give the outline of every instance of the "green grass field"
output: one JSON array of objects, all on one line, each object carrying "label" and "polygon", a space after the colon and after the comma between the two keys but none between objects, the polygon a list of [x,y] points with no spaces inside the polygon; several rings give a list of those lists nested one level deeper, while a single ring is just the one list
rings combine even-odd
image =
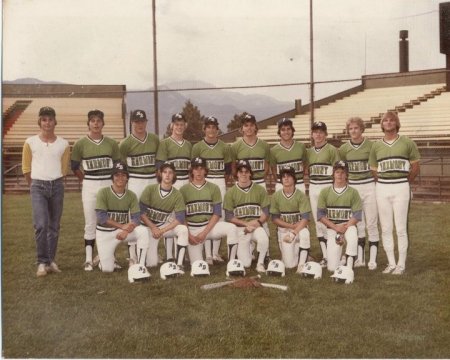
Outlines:
[{"label": "green grass field", "polygon": [[[109,275],[96,271],[87,274],[82,268],[84,260],[83,221],[80,193],[71,193],[66,196],[57,261],[63,273],[36,279],[35,251],[29,196],[3,196],[2,287],[3,358],[293,358],[450,358],[450,227],[449,222],[450,204],[412,204],[410,219],[410,245],[406,275],[398,277],[380,274],[387,261],[381,246],[378,259],[379,269],[373,273],[362,267],[356,270],[353,285],[333,284],[326,270],[322,280],[303,279],[290,270],[284,279],[263,277],[262,281],[289,285],[287,292],[267,288],[249,289],[222,288],[204,292],[199,285],[225,280],[225,265],[211,267],[212,276],[208,278],[192,278],[187,274],[181,278],[164,281],[159,278],[159,270],[151,268],[152,281],[142,284],[129,284],[127,280],[126,246],[120,246],[116,256],[125,269]],[[271,254],[273,258],[280,258],[276,243],[271,237]],[[319,257],[319,243],[312,241],[312,255]],[[221,252],[226,253],[224,243]]]}]

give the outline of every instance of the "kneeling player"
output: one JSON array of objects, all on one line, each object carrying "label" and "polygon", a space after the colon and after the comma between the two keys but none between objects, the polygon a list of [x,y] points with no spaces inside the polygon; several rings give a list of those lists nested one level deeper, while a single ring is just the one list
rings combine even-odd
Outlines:
[{"label": "kneeling player", "polygon": [[[160,237],[178,237],[177,246],[177,265],[182,269],[185,254],[188,243],[188,228],[184,225],[185,219],[185,205],[181,192],[172,186],[176,179],[175,167],[172,163],[166,162],[162,164],[157,173],[158,184],[148,185],[144,190],[140,199],[141,214],[141,219],[144,225],[148,227],[150,242],[146,258],[146,265],[152,267],[158,265],[158,245]],[[170,215],[175,212],[175,219]],[[168,259],[169,262],[174,259]]]},{"label": "kneeling player", "polygon": [[[112,179],[113,185],[100,189],[97,194],[96,205],[97,224],[96,231],[97,244],[101,270],[104,272],[113,272],[115,267],[115,260],[114,253],[117,246],[124,241],[137,245],[139,253],[145,253],[149,245],[148,235],[146,229],[140,225],[140,213],[139,204],[136,195],[131,191],[126,189],[129,176],[125,163],[116,163],[113,168]],[[141,265],[145,265],[145,257],[138,260]]]},{"label": "kneeling player", "polygon": [[348,243],[345,250],[346,258],[346,265],[352,268],[357,255],[358,238],[356,224],[362,219],[362,205],[360,197],[357,190],[347,185],[348,173],[348,166],[346,162],[342,161],[337,161],[333,168],[333,185],[322,190],[319,194],[317,216],[318,220],[327,227],[327,239],[329,239],[327,248],[328,254],[328,262],[327,266],[329,271],[333,271],[339,266],[342,251],[343,239]]},{"label": "kneeling player", "polygon": [[239,241],[237,254],[238,259],[242,261],[245,267],[249,267],[252,261],[251,246],[252,241],[257,242],[257,249],[258,255],[256,268],[257,272],[265,272],[264,264],[264,260],[269,248],[269,237],[263,225],[267,220],[269,215],[269,200],[266,190],[261,186],[252,181],[253,174],[250,164],[247,160],[239,160],[236,167],[238,182],[225,194],[224,203],[224,208],[226,215],[226,220],[238,226],[238,235]]},{"label": "kneeling player", "polygon": [[282,168],[279,172],[280,182],[283,188],[279,190],[272,196],[270,210],[272,217],[272,222],[278,226],[277,234],[283,262],[286,268],[293,268],[298,266],[298,273],[306,262],[310,246],[310,233],[308,229],[309,220],[311,215],[311,208],[308,197],[301,191],[296,188],[296,175],[295,170],[291,167],[287,168]]},{"label": "kneeling player", "polygon": [[191,167],[189,173],[190,179],[190,183],[184,185],[180,190],[186,204],[186,215],[189,233],[189,244],[188,248],[191,264],[197,260],[203,260],[203,248],[206,240],[216,240],[226,236],[229,249],[228,259],[234,259],[236,256],[238,239],[236,226],[230,223],[219,221],[222,213],[222,199],[219,187],[215,184],[209,182],[205,179],[208,172],[205,158],[196,157],[191,162]]}]

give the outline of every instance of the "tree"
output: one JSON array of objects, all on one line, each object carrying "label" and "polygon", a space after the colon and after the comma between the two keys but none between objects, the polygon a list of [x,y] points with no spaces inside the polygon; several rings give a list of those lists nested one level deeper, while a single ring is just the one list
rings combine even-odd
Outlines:
[{"label": "tree", "polygon": [[244,112],[240,114],[235,114],[232,120],[228,123],[227,128],[228,132],[230,132],[232,131],[240,128],[242,123],[242,120],[246,114],[249,114],[246,112]]},{"label": "tree", "polygon": [[[184,115],[187,122],[187,128],[184,133],[184,138],[187,140],[197,142],[203,138],[203,124],[205,117],[200,112],[197,106],[196,106],[189,100],[187,100],[181,112]],[[169,124],[166,131],[166,136],[170,136],[171,134],[170,124]]]}]

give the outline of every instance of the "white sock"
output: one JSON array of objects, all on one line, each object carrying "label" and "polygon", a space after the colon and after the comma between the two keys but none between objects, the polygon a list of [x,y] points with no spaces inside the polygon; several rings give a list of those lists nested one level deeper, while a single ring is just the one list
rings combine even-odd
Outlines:
[{"label": "white sock", "polygon": [[93,256],[93,246],[89,245],[87,245],[85,246],[86,256],[86,262],[91,262],[92,264]]},{"label": "white sock", "polygon": [[378,247],[374,245],[370,245],[369,249],[370,259],[369,257],[369,262],[374,263],[376,263],[378,248]]},{"label": "white sock", "polygon": [[212,253],[211,244],[212,240],[208,239],[206,239],[204,243],[205,255],[206,258],[212,257]]},{"label": "white sock", "polygon": [[299,261],[299,265],[301,265],[305,264],[307,259],[308,253],[308,249],[301,249],[300,252]]},{"label": "white sock", "polygon": [[174,258],[173,254],[173,250],[174,238],[165,238],[166,257],[167,261],[168,259],[172,259]]},{"label": "white sock", "polygon": [[212,241],[213,243],[213,255],[219,255],[219,251],[221,243],[221,239],[216,239]]},{"label": "white sock", "polygon": [[133,244],[128,246],[129,254],[129,259],[134,261],[137,262],[137,248],[136,244]]}]

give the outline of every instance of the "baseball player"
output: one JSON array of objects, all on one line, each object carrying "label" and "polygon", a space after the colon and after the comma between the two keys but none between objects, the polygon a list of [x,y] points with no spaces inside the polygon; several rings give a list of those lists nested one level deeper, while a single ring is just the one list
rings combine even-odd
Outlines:
[{"label": "baseball player", "polygon": [[38,122],[40,130],[38,134],[27,138],[23,146],[22,159],[22,170],[25,178],[30,188],[33,222],[35,233],[37,260],[38,265],[36,273],[37,277],[45,276],[50,272],[57,273],[61,272],[55,261],[60,229],[60,220],[63,212],[64,192],[64,183],[63,178],[67,174],[70,155],[70,149],[68,141],[55,134],[55,128],[57,124],[56,113],[53,108],[46,106],[39,109]]},{"label": "baseball player", "polygon": [[270,148],[267,142],[258,138],[257,135],[258,129],[255,116],[247,113],[242,120],[240,130],[242,134],[242,138],[234,142],[231,147],[232,153],[232,171],[234,176],[236,176],[236,161],[245,159],[251,164],[253,176],[251,180],[255,183],[261,185],[266,189],[266,179],[268,176],[270,168],[269,166]]},{"label": "baseball player", "polygon": [[[157,173],[158,184],[148,185],[144,190],[140,199],[141,217],[141,221],[148,229],[150,242],[149,244],[147,260],[146,262],[147,266],[153,267],[158,264],[158,245],[160,237],[167,236],[172,238],[178,236],[177,247],[177,254],[176,258],[178,267],[182,270],[186,249],[188,245],[188,230],[185,224],[185,204],[181,193],[173,185],[177,179],[175,167],[172,162],[165,162],[160,167]],[[167,261],[174,261],[170,257]],[[174,217],[171,216],[174,212]]]},{"label": "baseball player", "polygon": [[[184,139],[183,134],[187,127],[187,122],[184,115],[180,113],[172,115],[171,128],[172,132],[171,136],[161,141],[156,155],[157,167],[167,161],[173,163],[176,170],[176,179],[177,179],[175,187],[179,189],[185,184],[189,183],[189,172],[192,148],[192,144],[188,141]],[[165,237],[166,259],[173,258],[173,247],[174,239],[169,237]]]},{"label": "baseball player", "polygon": [[268,220],[270,202],[265,189],[252,181],[252,168],[248,160],[239,160],[236,166],[238,182],[226,193],[224,200],[224,208],[226,215],[226,220],[238,226],[238,236],[239,242],[237,255],[239,260],[241,260],[245,267],[250,267],[252,259],[251,242],[257,242],[257,248],[258,255],[257,259],[256,272],[265,272],[264,261],[269,248],[269,237],[267,232],[262,225]]},{"label": "baseball player", "polygon": [[[156,154],[159,143],[159,138],[154,134],[147,132],[147,119],[145,111],[141,110],[135,110],[131,112],[130,121],[132,130],[130,135],[123,139],[119,145],[121,160],[127,164],[130,177],[128,183],[128,189],[133,191],[139,200],[141,193],[147,185],[156,184]],[[130,264],[135,264],[137,261],[136,244],[129,244]]]},{"label": "baseball player", "polygon": [[348,166],[346,162],[342,161],[337,161],[333,168],[333,184],[323,189],[320,193],[318,203],[317,217],[319,221],[327,227],[327,252],[328,256],[327,267],[329,271],[333,271],[339,266],[342,252],[342,248],[345,242],[347,243],[345,251],[346,257],[346,265],[352,268],[357,255],[358,238],[356,224],[362,219],[362,204],[358,191],[348,185]]},{"label": "baseball player", "polygon": [[[400,127],[400,121],[398,115],[394,112],[386,112],[381,121],[381,128],[384,133],[383,139],[375,142],[372,147],[369,158],[369,165],[377,178],[376,191],[376,197],[382,234],[383,246],[389,262],[383,273],[388,274],[402,275],[405,271],[408,245],[408,235],[407,231],[409,204],[411,197],[410,183],[414,181],[420,170],[419,160],[420,156],[417,146],[413,141],[406,137],[398,134]],[[393,230],[394,220],[398,243],[398,262],[395,261]]]},{"label": "baseball player", "polygon": [[183,186],[180,191],[183,196],[186,206],[186,217],[189,233],[189,242],[188,251],[191,264],[197,260],[203,260],[203,247],[206,240],[214,240],[226,236],[229,250],[228,256],[230,260],[236,258],[238,240],[237,235],[237,229],[235,225],[227,222],[219,221],[222,211],[222,198],[218,186],[205,180],[208,172],[206,159],[200,157],[196,157],[191,161],[190,176],[190,183]]},{"label": "baseball player", "polygon": [[[138,200],[135,194],[131,190],[127,190],[127,184],[129,177],[126,164],[118,161],[114,166],[112,173],[112,185],[99,190],[96,201],[96,208],[97,224],[96,231],[97,247],[100,261],[99,266],[103,272],[113,272],[115,268],[115,259],[114,255],[116,247],[123,242],[135,242],[139,250],[139,254],[145,253],[149,245],[148,233],[145,227],[140,224],[140,210]],[[138,262],[145,267],[145,257],[141,257]]]},{"label": "baseball player", "polygon": [[314,122],[311,129],[312,131],[313,146],[310,147],[307,152],[307,161],[309,165],[309,195],[312,211],[316,226],[316,232],[319,242],[322,254],[322,259],[320,263],[322,267],[327,267],[327,232],[326,228],[317,218],[317,206],[319,195],[321,190],[331,185],[333,181],[332,173],[335,162],[339,160],[339,155],[337,149],[332,145],[327,142],[327,125],[323,122]]},{"label": "baseball player", "polygon": [[361,221],[357,223],[358,237],[358,254],[354,267],[365,267],[365,246],[366,226],[369,240],[369,255],[368,270],[375,270],[377,267],[377,257],[379,240],[378,223],[378,214],[375,191],[375,181],[368,163],[370,151],[372,147],[373,142],[363,137],[363,133],[365,128],[363,120],[358,117],[352,117],[346,121],[346,129],[350,136],[350,140],[342,145],[339,149],[340,158],[348,163],[349,171],[349,185],[356,189],[361,197],[363,208],[363,216]]},{"label": "baseball player", "polygon": [[[219,186],[222,202],[226,191],[226,177],[231,175],[231,166],[232,160],[229,146],[218,138],[219,132],[219,125],[218,121],[215,117],[211,116],[205,119],[203,129],[205,135],[203,139],[194,145],[192,149],[192,158],[201,157],[206,160],[208,170],[206,180]],[[213,261],[224,262],[219,253],[221,240],[220,238],[211,241],[206,239],[205,245],[206,261],[211,265]],[[224,219],[224,213],[222,215]]]},{"label": "baseball player", "polygon": [[85,243],[86,258],[84,266],[84,271],[92,271],[94,267],[93,258],[93,251],[96,235],[96,224],[97,220],[95,211],[96,205],[96,197],[98,190],[111,185],[111,176],[114,163],[120,160],[119,148],[117,142],[111,138],[102,135],[102,131],[104,124],[104,113],[99,110],[92,110],[88,112],[88,119],[87,123],[89,131],[87,136],[83,137],[74,144],[71,157],[71,167],[74,173],[82,184],[82,199],[85,221],[84,235]]},{"label": "baseball player", "polygon": [[279,176],[283,188],[275,192],[272,196],[270,210],[272,221],[278,227],[277,232],[278,242],[281,250],[283,262],[286,268],[291,268],[298,267],[297,272],[300,273],[307,259],[310,247],[310,235],[308,225],[311,214],[311,208],[309,200],[305,193],[296,188],[297,175],[295,169],[291,167],[282,167]]},{"label": "baseball player", "polygon": [[281,180],[280,173],[281,168],[287,168],[291,167],[295,170],[296,178],[296,187],[305,193],[305,188],[303,176],[304,176],[304,168],[306,168],[307,152],[305,145],[293,139],[295,129],[293,126],[292,120],[287,118],[282,118],[278,123],[278,134],[280,137],[280,142],[272,147],[270,151],[271,156],[270,161],[272,175],[277,176],[275,191],[281,190],[283,187]]}]

